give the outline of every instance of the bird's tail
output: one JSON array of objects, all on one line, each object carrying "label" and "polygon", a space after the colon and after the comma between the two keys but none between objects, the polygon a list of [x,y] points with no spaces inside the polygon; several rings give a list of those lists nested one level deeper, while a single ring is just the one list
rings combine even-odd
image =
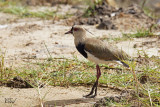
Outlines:
[{"label": "bird's tail", "polygon": [[125,63],[122,61],[121,62],[123,65],[124,66],[128,68],[129,68],[129,65]]},{"label": "bird's tail", "polygon": [[129,65],[122,61],[115,61],[118,63],[128,68],[129,68]]}]

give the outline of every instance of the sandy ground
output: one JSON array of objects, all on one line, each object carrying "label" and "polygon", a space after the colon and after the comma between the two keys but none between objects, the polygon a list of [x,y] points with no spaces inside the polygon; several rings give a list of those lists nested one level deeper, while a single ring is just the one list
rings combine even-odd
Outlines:
[{"label": "sandy ground", "polygon": [[[14,16],[2,13],[0,13],[1,20],[0,31],[0,45],[1,53],[5,54],[5,66],[20,66],[20,64],[36,59],[45,59],[49,56],[49,52],[53,57],[61,57],[72,58],[77,55],[80,60],[85,60],[76,50],[74,45],[73,40],[74,39],[72,35],[64,35],[65,32],[69,30],[72,26],[66,26],[63,22],[65,21],[58,21],[53,24],[52,20],[49,21],[32,18],[26,19],[18,19]],[[67,104],[68,106],[91,106],[100,98],[107,96],[112,96],[120,94],[114,90],[111,90],[107,88],[99,88],[99,93],[96,99],[85,99],[81,96],[89,92],[91,88],[84,87],[71,87],[67,88],[61,87],[46,87],[41,89],[41,93],[42,97],[48,92],[44,100],[45,104],[53,105],[54,104],[58,106],[62,106]],[[5,87],[0,87],[0,103],[1,107],[11,107],[9,106],[18,107],[24,107],[35,106],[39,103],[38,90],[30,88],[28,89],[13,89]],[[121,48],[125,51],[131,56],[137,56],[137,50],[144,50],[150,56],[154,55],[156,56],[160,56],[160,43],[158,38],[153,38],[147,39],[141,38],[139,39],[135,39],[132,41],[128,41],[120,42],[116,44],[121,50]],[[112,30],[98,30],[93,26],[83,26],[95,35],[88,34],[89,36],[94,37],[100,37],[105,36],[108,38],[121,37],[123,32],[116,30],[118,31]],[[15,103],[11,104],[12,103],[5,103],[9,98],[13,98],[10,100],[15,100]],[[136,45],[137,48],[132,48]],[[49,50],[48,54],[47,48]]]},{"label": "sandy ground", "polygon": [[[49,106],[63,106],[65,105],[66,107],[73,106],[79,107],[86,106],[88,107],[91,106],[97,101],[104,97],[109,96],[118,96],[119,94],[119,92],[115,90],[106,88],[99,88],[98,96],[95,98],[90,99],[88,98],[84,98],[83,95],[88,94],[90,90],[91,87],[87,88],[88,87],[79,86],[81,87],[71,87],[67,88],[63,87],[49,87],[41,88],[40,90],[41,96],[39,96],[38,91],[38,90],[34,88],[26,89],[19,89],[15,88],[13,89],[6,87],[0,87],[0,101],[1,107],[11,107],[9,106],[18,107],[24,107],[39,106],[40,102],[39,98],[41,97],[42,99],[45,95],[44,101],[43,99],[44,105],[44,106],[48,107]],[[13,101],[15,103],[9,103],[9,101]],[[8,99],[11,98],[11,100]]]}]

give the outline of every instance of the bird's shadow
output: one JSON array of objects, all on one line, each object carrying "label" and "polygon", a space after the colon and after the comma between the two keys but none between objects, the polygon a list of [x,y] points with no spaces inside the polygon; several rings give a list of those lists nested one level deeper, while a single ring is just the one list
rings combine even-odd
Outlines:
[{"label": "bird's shadow", "polygon": [[[62,106],[74,104],[87,103],[95,103],[95,102],[100,100],[102,98],[79,98],[75,99],[71,99],[57,100],[48,101],[44,102],[44,107],[49,107]],[[40,107],[40,105],[36,105],[38,106],[34,106],[36,107]]]}]

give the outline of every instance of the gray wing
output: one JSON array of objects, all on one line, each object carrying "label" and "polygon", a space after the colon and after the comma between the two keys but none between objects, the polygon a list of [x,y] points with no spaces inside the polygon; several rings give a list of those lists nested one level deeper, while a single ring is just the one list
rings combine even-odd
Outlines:
[{"label": "gray wing", "polygon": [[86,38],[84,50],[90,53],[96,57],[100,59],[102,59],[106,61],[119,60],[124,60],[128,58],[129,57],[124,51],[120,50],[116,47],[109,44],[107,44],[101,41],[101,40],[89,38],[87,40]]}]

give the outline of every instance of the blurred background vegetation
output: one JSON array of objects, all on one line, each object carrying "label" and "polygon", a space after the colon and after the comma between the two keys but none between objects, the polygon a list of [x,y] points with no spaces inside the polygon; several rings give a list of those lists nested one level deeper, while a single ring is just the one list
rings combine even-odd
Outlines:
[{"label": "blurred background vegetation", "polygon": [[0,0],[0,7],[3,8],[1,7],[6,6],[9,2],[9,4],[13,4],[27,6],[53,6],[57,4],[70,4],[75,6],[78,5],[84,5],[92,7],[97,4],[103,2],[101,1],[105,1],[110,5],[117,8],[124,7],[122,8],[129,6],[133,4],[137,4],[144,9],[145,12],[150,14],[151,17],[151,15],[158,16],[159,19],[160,13],[160,0]]}]

